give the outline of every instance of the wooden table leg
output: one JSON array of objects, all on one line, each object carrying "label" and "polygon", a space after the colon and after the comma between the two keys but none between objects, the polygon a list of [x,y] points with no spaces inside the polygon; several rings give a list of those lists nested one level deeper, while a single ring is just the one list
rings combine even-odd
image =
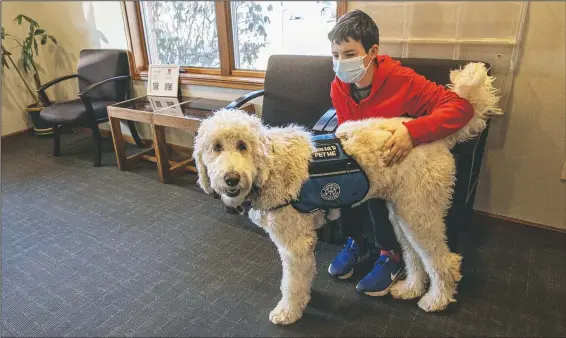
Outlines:
[{"label": "wooden table leg", "polygon": [[123,171],[126,170],[126,154],[124,148],[122,133],[119,119],[111,117],[109,117],[109,122],[111,129],[111,133],[114,145],[115,152],[118,166],[119,170]]},{"label": "wooden table leg", "polygon": [[170,177],[169,160],[167,146],[165,136],[165,131],[164,127],[152,124],[151,127],[153,140],[154,144],[153,144],[157,161],[158,173],[161,183],[169,183],[171,176]]}]

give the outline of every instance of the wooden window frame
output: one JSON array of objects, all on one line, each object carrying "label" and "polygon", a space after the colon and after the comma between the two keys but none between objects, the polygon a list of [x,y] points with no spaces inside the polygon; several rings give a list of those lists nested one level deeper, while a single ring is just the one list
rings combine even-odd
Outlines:
[{"label": "wooden window frame", "polygon": [[[243,70],[235,69],[233,45],[230,1],[220,1],[216,0],[215,7],[217,28],[219,45],[220,69],[188,67],[181,67],[180,84],[185,84],[250,90],[263,89],[265,71]],[[140,3],[136,1],[121,1],[128,46],[131,53],[131,72],[134,79],[146,81],[148,76],[149,56],[146,40],[143,28],[143,20]],[[336,17],[338,18],[347,12],[347,1],[337,1]]]}]

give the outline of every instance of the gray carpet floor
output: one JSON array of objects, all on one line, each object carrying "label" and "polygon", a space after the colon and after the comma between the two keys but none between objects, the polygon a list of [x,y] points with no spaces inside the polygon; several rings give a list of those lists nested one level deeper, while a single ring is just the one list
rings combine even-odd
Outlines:
[{"label": "gray carpet floor", "polygon": [[566,336],[566,235],[540,229],[476,221],[470,230],[461,235],[461,251],[464,256],[463,279],[460,284],[458,302],[442,313],[428,315],[418,308],[415,301],[398,301],[389,297],[375,298],[358,295],[355,291],[355,281],[339,282],[326,275],[327,265],[339,248],[321,241],[316,248],[318,275],[313,286],[313,298],[302,320],[289,327],[274,326],[268,320],[268,314],[278,300],[281,269],[276,248],[264,234],[242,217],[226,214],[220,202],[204,195],[194,184],[194,177],[187,175],[173,185],[158,183],[156,169],[149,163],[128,173],[117,170],[111,143],[106,141],[102,168],[92,167],[92,146],[87,134],[63,135],[62,158],[51,157],[51,140],[24,135],[2,141],[2,336],[437,336]]}]

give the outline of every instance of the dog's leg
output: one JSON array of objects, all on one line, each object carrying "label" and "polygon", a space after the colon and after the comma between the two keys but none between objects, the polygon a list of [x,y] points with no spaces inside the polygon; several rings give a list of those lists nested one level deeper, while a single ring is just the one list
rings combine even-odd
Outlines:
[{"label": "dog's leg", "polygon": [[389,216],[397,238],[403,251],[403,259],[405,267],[406,278],[395,282],[390,290],[392,297],[399,299],[413,299],[421,296],[426,292],[427,275],[421,260],[417,253],[408,241],[403,232],[399,224],[399,220],[395,213],[392,205],[388,202]]},{"label": "dog's leg", "polygon": [[274,222],[277,224],[269,224],[267,229],[272,240],[276,244],[282,260],[283,270],[281,285],[282,298],[269,316],[270,320],[275,324],[291,324],[301,318],[304,310],[310,299],[311,286],[316,273],[316,264],[313,250],[317,240],[316,234],[314,230],[313,218],[309,215],[302,215],[292,211],[296,215],[291,215],[291,211],[280,213],[277,217],[269,218],[270,223]]},{"label": "dog's leg", "polygon": [[417,211],[420,209],[413,204],[408,207],[397,206],[398,214],[400,218],[399,224],[408,242],[414,249],[421,259],[430,280],[430,287],[428,291],[419,301],[418,305],[427,312],[444,310],[450,302],[455,302],[454,297],[457,291],[457,282],[461,279],[460,270],[461,256],[450,252],[446,243],[444,218],[440,215],[424,214]]}]

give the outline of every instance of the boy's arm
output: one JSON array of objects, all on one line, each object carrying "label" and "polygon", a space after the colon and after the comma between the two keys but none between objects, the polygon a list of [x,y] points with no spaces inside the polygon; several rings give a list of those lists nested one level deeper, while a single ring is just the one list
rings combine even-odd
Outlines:
[{"label": "boy's arm", "polygon": [[411,84],[409,101],[407,103],[407,111],[410,116],[419,118],[404,123],[412,138],[414,146],[423,143],[432,142],[443,138],[452,134],[462,128],[470,121],[473,116],[473,107],[468,101],[460,97],[455,93],[426,79],[422,76],[414,73]]}]

